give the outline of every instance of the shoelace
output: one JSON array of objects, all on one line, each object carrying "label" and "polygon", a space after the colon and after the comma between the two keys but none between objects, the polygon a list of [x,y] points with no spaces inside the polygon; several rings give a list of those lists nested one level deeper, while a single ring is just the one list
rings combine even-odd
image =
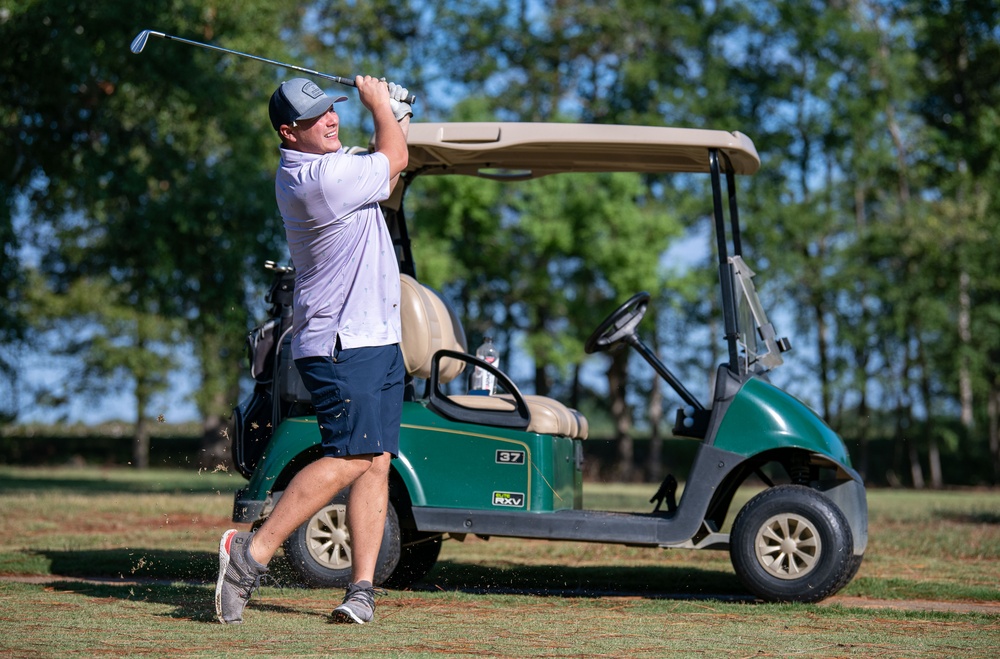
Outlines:
[{"label": "shoelace", "polygon": [[375,597],[388,595],[387,591],[381,588],[377,587],[364,588],[358,587],[354,584],[351,584],[344,602],[357,599],[373,609],[375,608]]},{"label": "shoelace", "polygon": [[276,588],[279,591],[283,592],[286,588],[281,581],[269,573],[263,573],[258,576],[257,579],[256,589],[260,589],[265,583],[270,587]]},{"label": "shoelace", "polygon": [[243,571],[238,565],[230,562],[230,575],[233,577],[232,582],[236,591],[244,600],[248,600],[253,592],[260,589],[262,578],[268,575],[265,573],[251,573]]},{"label": "shoelace", "polygon": [[259,571],[251,567],[247,561],[247,557],[245,555],[241,557],[243,562],[247,563],[245,567],[240,562],[236,560],[236,555],[232,557],[228,566],[227,577],[231,577],[234,587],[241,598],[248,601],[255,590],[259,590],[262,583],[262,579],[266,577],[271,580],[267,570]]}]

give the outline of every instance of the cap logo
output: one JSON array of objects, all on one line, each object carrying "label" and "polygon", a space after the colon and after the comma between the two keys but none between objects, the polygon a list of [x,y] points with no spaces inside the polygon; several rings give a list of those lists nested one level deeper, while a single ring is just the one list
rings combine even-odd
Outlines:
[{"label": "cap logo", "polygon": [[314,83],[311,81],[307,81],[303,86],[301,90],[302,93],[314,99],[318,99],[324,96],[324,92]]},{"label": "cap logo", "polygon": [[272,95],[268,107],[272,127],[277,131],[283,125],[292,125],[299,120],[317,118],[329,111],[333,104],[345,100],[344,96],[334,98],[327,95],[318,85],[311,81],[303,78],[296,78],[281,83]]}]

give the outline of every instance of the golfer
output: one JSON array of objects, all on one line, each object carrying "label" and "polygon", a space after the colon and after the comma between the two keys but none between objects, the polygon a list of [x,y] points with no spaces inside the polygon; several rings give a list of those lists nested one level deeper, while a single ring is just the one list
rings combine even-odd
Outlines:
[{"label": "golfer", "polygon": [[374,123],[373,152],[353,156],[342,147],[335,104],[347,97],[331,98],[309,79],[297,78],[282,83],[270,98],[269,117],[281,140],[276,196],[296,274],[291,355],[315,406],[324,455],[298,472],[283,493],[270,516],[254,534],[227,530],[219,543],[220,570],[215,598],[217,617],[224,625],[241,623],[245,604],[267,570],[269,560],[290,534],[346,487],[351,486],[347,510],[352,546],[352,581],[341,604],[332,611],[335,621],[362,624],[372,620],[375,608],[374,574],[387,510],[389,461],[397,455],[405,373],[400,347],[400,280],[395,251],[378,203],[388,198],[408,160],[406,137],[412,113],[406,88],[366,76],[355,79],[361,104],[371,112]]}]

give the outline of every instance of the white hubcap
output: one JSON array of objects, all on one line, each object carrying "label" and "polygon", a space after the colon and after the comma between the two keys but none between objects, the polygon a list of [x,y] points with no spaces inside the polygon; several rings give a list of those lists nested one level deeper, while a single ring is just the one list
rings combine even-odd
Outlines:
[{"label": "white hubcap", "polygon": [[768,519],[760,528],[755,539],[755,553],[760,564],[770,575],[782,579],[797,579],[807,574],[817,566],[822,550],[822,544],[816,526],[806,518],[799,515],[789,513],[774,516]]},{"label": "white hubcap", "polygon": [[340,570],[351,568],[352,562],[350,535],[347,527],[346,504],[331,504],[321,510],[310,519],[307,530],[307,547],[310,554],[318,563],[327,567]]}]

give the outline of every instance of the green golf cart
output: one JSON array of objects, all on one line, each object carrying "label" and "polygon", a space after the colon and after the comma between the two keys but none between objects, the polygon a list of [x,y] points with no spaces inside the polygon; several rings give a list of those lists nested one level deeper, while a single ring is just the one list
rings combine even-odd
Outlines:
[{"label": "green golf cart", "polygon": [[[442,540],[472,535],[606,543],[665,548],[728,550],[736,573],[748,590],[761,600],[812,602],[828,597],[846,585],[858,571],[867,545],[866,491],[841,438],[808,407],[770,382],[767,373],[780,366],[789,341],[777,336],[756,294],[753,273],[742,256],[735,177],[755,173],[760,161],[752,141],[741,133],[661,127],[496,122],[492,123],[417,123],[409,128],[409,168],[384,212],[398,249],[402,283],[403,352],[408,374],[398,459],[394,460],[390,480],[390,503],[375,580],[391,587],[406,587],[423,577],[436,564]],[[584,347],[588,353],[618,349],[634,349],[682,399],[672,434],[699,442],[679,500],[676,481],[669,477],[655,494],[656,508],[642,514],[588,510],[583,499],[583,448],[590,428],[584,415],[553,398],[522,393],[505,373],[470,354],[461,322],[442,295],[417,280],[404,213],[405,192],[419,177],[457,175],[511,181],[569,172],[631,172],[661,174],[702,174],[710,177],[727,361],[719,366],[707,401],[695,396],[644,341],[638,329],[651,297],[642,291],[628,299],[596,328]],[[260,525],[297,471],[320,454],[318,429],[309,398],[289,356],[294,271],[269,263],[274,276],[267,321],[251,334],[254,391],[233,411],[233,461],[249,483],[235,495],[234,522]],[[350,578],[351,553],[344,492],[294,533],[284,547],[287,558],[304,583],[318,587],[344,586]],[[475,366],[490,371],[498,381],[497,396],[468,395],[462,385]],[[749,480],[762,490],[737,512],[728,532],[722,532],[736,491]]]}]

